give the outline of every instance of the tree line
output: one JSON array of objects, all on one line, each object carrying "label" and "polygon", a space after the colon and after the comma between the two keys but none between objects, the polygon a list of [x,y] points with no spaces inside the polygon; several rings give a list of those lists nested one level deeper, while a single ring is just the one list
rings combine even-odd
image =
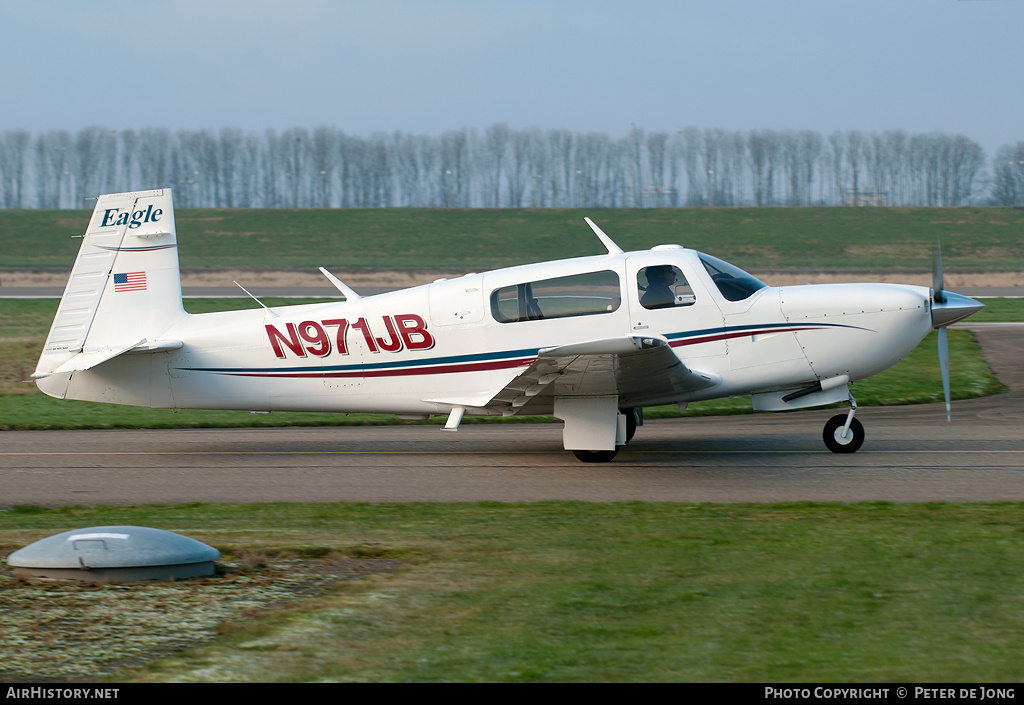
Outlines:
[{"label": "tree line", "polygon": [[913,206],[1024,205],[1024,141],[999,148],[989,168],[982,146],[961,134],[837,131],[825,136],[810,130],[733,130],[688,128],[669,132],[633,129],[622,138],[563,130],[517,129],[497,123],[483,130],[466,128],[432,136],[394,132],[359,136],[328,126],[254,132],[229,127],[218,130],[112,130],[100,127],[39,132],[16,129],[0,132],[0,208],[87,208],[91,198],[104,193],[172,187],[179,207],[455,207],[459,208],[879,205]]}]

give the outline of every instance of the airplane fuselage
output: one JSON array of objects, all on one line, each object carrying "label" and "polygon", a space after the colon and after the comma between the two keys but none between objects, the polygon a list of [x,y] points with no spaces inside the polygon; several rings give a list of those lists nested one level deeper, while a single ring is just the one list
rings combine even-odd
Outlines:
[{"label": "airplane fuselage", "polygon": [[[752,394],[757,408],[793,408],[812,404],[782,400],[783,392],[818,384],[826,389],[808,393],[805,402],[825,403],[846,398],[845,383],[877,374],[904,357],[933,329],[928,288],[885,284],[849,284],[777,287],[751,285],[738,292],[717,281],[700,253],[672,245],[648,251],[603,255],[501,269],[351,301],[205,314],[180,314],[154,339],[181,342],[164,352],[132,352],[74,374],[70,381],[51,378],[37,380],[42,390],[69,398],[156,407],[392,413],[412,416],[448,413],[459,405],[469,414],[551,413],[555,396],[589,395],[595,391],[564,387],[576,383],[554,378],[525,403],[501,409],[487,403],[546,350],[602,338],[629,337],[662,341],[688,368],[713,380],[708,386],[683,393],[652,392],[619,401],[630,408]],[[644,301],[660,268],[674,268],[677,286],[672,301],[653,306]]]}]

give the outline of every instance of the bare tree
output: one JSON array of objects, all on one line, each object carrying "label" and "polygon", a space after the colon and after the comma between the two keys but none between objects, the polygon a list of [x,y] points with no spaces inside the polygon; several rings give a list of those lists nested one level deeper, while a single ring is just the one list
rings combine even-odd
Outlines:
[{"label": "bare tree", "polygon": [[92,198],[110,191],[116,169],[116,142],[112,131],[96,126],[80,129],[74,139],[74,163],[77,171],[72,199],[77,207],[85,207],[85,198]]},{"label": "bare tree", "polygon": [[71,188],[74,153],[74,148],[70,133],[65,130],[40,134],[36,140],[36,154],[35,167],[37,200],[39,207],[52,209],[75,206],[66,204],[70,202],[69,196]]},{"label": "bare tree", "polygon": [[523,207],[529,182],[532,163],[532,146],[537,135],[534,130],[516,132],[512,137],[511,162],[508,181],[509,189],[509,207],[516,208]]},{"label": "bare tree", "polygon": [[587,207],[597,206],[605,202],[605,197],[602,190],[609,152],[609,139],[606,134],[590,133],[579,137],[576,152],[575,187],[575,197],[573,205]]},{"label": "bare tree", "polygon": [[29,148],[31,137],[27,130],[9,130],[0,135],[0,208],[27,208],[26,191],[26,175],[29,162]]},{"label": "bare tree", "polygon": [[501,198],[501,192],[503,177],[512,130],[504,122],[490,126],[485,132],[483,146],[480,152],[480,169],[486,205],[497,209],[502,203]]},{"label": "bare tree", "polygon": [[947,151],[948,159],[945,169],[949,177],[949,191],[946,197],[946,205],[954,206],[969,205],[975,195],[975,185],[979,174],[985,162],[984,150],[979,144],[962,135],[956,135],[948,139],[949,147]]},{"label": "bare tree", "polygon": [[549,166],[547,170],[551,178],[547,183],[549,192],[549,202],[551,206],[563,207],[571,205],[571,194],[574,188],[575,162],[575,136],[568,130],[553,130],[548,133],[548,140],[550,147],[547,153],[549,158]]},{"label": "bare tree", "polygon": [[[435,136],[374,133],[368,137],[348,135],[332,127],[247,133],[235,128],[170,132],[160,129],[114,131],[94,126],[74,133],[10,131],[0,134],[0,207],[81,207],[83,196],[134,188],[173,187],[183,207],[385,207],[398,205],[460,207],[675,206],[681,200],[688,206],[789,205],[875,203],[906,205],[959,205],[978,202],[986,183],[984,150],[965,136],[936,133],[911,136],[897,129],[879,134],[837,130],[826,139],[812,131],[756,130],[748,133],[688,127],[671,134],[635,128],[618,140],[601,133],[579,134],[564,130],[514,129],[498,123],[481,134],[467,128]],[[1014,199],[1015,175],[997,161],[992,164],[992,200]]]},{"label": "bare tree", "polygon": [[1001,146],[993,159],[993,181],[992,202],[997,205],[1023,207],[1024,203],[1024,140],[1016,143]]},{"label": "bare tree", "polygon": [[649,204],[658,207],[672,205],[670,197],[671,189],[667,172],[667,163],[669,159],[669,134],[662,132],[649,133],[646,138],[647,174],[647,182],[646,187],[650,194]]},{"label": "bare tree", "polygon": [[747,146],[754,202],[755,206],[770,206],[775,204],[775,187],[776,175],[779,169],[780,156],[783,152],[782,136],[774,130],[764,130],[760,131],[752,131],[747,139]]},{"label": "bare tree", "polygon": [[700,156],[703,150],[703,139],[700,131],[693,127],[688,127],[683,131],[685,172],[687,176],[687,189],[686,206],[694,206],[707,205],[705,198],[706,189],[705,185],[706,181],[705,172],[701,169]]}]

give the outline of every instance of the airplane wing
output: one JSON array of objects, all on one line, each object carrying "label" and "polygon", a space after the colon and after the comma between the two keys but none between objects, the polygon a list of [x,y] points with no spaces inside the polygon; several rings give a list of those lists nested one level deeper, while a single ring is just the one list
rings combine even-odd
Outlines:
[{"label": "airplane wing", "polygon": [[720,382],[716,376],[690,369],[679,360],[666,341],[657,338],[623,337],[584,342],[540,350],[537,359],[484,404],[474,404],[505,415],[550,414],[554,396],[595,396],[618,395],[621,408],[674,403],[687,393],[711,387]]}]

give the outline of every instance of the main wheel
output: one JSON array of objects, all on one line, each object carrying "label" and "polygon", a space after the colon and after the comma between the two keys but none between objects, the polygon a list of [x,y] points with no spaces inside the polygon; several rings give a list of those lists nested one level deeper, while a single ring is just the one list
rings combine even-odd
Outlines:
[{"label": "main wheel", "polygon": [[825,424],[823,432],[823,439],[826,446],[832,453],[854,453],[861,447],[865,438],[865,431],[860,421],[854,418],[844,438],[841,434],[848,415],[840,414],[833,417]]},{"label": "main wheel", "polygon": [[609,451],[598,451],[572,450],[573,454],[582,462],[591,463],[609,462],[617,455],[618,449]]},{"label": "main wheel", "polygon": [[626,418],[626,435],[625,439],[626,443],[630,442],[634,436],[638,426],[642,420],[642,409],[637,408],[621,410]]}]

